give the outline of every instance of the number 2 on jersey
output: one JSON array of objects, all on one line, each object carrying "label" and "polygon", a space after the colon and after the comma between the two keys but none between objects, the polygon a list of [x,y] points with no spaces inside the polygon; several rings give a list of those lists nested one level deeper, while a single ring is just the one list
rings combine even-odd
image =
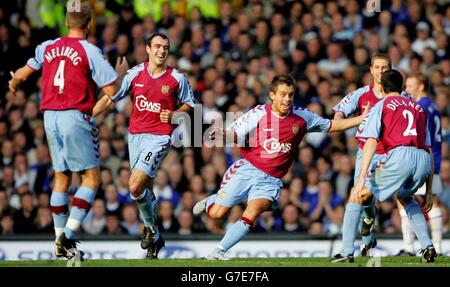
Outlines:
[{"label": "number 2 on jersey", "polygon": [[403,133],[403,136],[417,136],[417,133],[416,128],[412,129],[412,126],[414,122],[414,116],[411,112],[407,110],[403,110],[402,114],[404,118],[408,120],[408,122],[407,127]]},{"label": "number 2 on jersey", "polygon": [[58,93],[61,94],[63,93],[64,85],[64,74],[65,60],[61,60],[59,64],[53,80],[53,85],[59,87]]}]

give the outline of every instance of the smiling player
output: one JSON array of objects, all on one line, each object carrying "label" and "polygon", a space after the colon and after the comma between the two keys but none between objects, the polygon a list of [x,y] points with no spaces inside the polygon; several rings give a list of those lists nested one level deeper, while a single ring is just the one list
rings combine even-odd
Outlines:
[{"label": "smiling player", "polygon": [[358,125],[362,120],[365,114],[351,119],[333,120],[325,119],[305,109],[293,106],[295,87],[295,80],[287,74],[283,74],[274,77],[271,83],[269,93],[272,104],[262,105],[257,106],[236,120],[226,131],[216,128],[210,134],[210,138],[232,138],[234,143],[240,144],[243,158],[235,162],[225,173],[221,186],[217,194],[212,195],[195,204],[193,211],[196,216],[205,211],[212,219],[220,219],[234,206],[248,198],[247,206],[241,218],[233,225],[228,230],[217,247],[207,258],[211,260],[228,260],[223,254],[237,243],[249,232],[259,215],[270,208],[278,200],[282,183],[281,179],[287,172],[298,152],[298,147],[302,139],[307,132],[331,132],[342,131]]}]

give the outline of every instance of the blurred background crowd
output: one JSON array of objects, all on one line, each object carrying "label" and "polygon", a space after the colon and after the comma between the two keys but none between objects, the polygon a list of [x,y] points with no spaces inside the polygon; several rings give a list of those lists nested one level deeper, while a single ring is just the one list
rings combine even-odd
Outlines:
[{"label": "blurred background crowd", "polygon": [[[393,67],[407,74],[420,72],[426,75],[430,82],[428,94],[434,99],[442,114],[441,126],[444,137],[441,173],[444,189],[441,199],[445,232],[449,229],[450,177],[450,159],[449,154],[450,132],[449,115],[450,53],[448,44],[450,33],[450,4],[444,0],[392,0],[380,1],[381,12],[368,12],[365,0],[303,0],[299,1],[277,0],[169,0],[91,0],[96,16],[87,40],[98,46],[113,66],[119,56],[126,57],[131,66],[146,61],[145,37],[156,31],[166,33],[171,43],[168,63],[185,73],[193,89],[197,103],[203,105],[202,115],[205,123],[227,112],[244,112],[259,104],[268,103],[268,85],[274,75],[288,72],[295,77],[297,85],[295,104],[309,109],[326,118],[333,118],[332,108],[342,97],[360,87],[371,83],[370,56],[378,52],[386,53],[392,58]],[[0,2],[0,235],[42,233],[53,234],[53,227],[49,199],[52,188],[53,172],[40,110],[40,72],[24,84],[15,96],[6,90],[10,72],[20,67],[33,55],[36,45],[45,40],[64,34],[64,0],[18,0]],[[257,232],[307,233],[314,235],[333,235],[341,232],[345,204],[353,183],[354,164],[357,146],[353,130],[330,135],[316,133],[308,134],[302,143],[294,164],[283,180],[279,209],[264,213],[254,226]],[[240,157],[238,148],[203,148],[172,148],[154,179],[154,191],[159,198],[158,223],[161,232],[184,235],[202,233],[221,234],[242,215],[242,206],[236,206],[225,220],[219,221],[193,216],[191,210],[194,203],[217,191],[226,168]],[[140,234],[141,223],[134,201],[130,198],[127,184],[130,176],[127,141],[127,127],[132,104],[125,98],[97,119],[100,135],[101,185],[89,215],[82,225],[82,234]],[[399,215],[394,199],[378,204],[376,232],[392,234],[401,232]],[[71,195],[77,189],[80,180],[74,175],[70,191]]]}]

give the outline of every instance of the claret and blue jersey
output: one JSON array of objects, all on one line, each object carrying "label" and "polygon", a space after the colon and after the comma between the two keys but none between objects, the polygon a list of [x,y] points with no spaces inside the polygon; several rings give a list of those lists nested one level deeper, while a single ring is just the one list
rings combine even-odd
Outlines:
[{"label": "claret and blue jersey", "polygon": [[174,128],[172,124],[160,122],[160,112],[163,110],[175,111],[178,107],[178,103],[187,104],[194,108],[194,98],[193,93],[185,76],[172,67],[168,67],[161,75],[154,77],[148,72],[148,62],[144,62],[130,69],[125,76],[122,82],[120,90],[111,98],[115,103],[129,94],[133,102],[133,107],[130,120],[129,132],[133,134],[146,133],[157,135],[170,135]]}]

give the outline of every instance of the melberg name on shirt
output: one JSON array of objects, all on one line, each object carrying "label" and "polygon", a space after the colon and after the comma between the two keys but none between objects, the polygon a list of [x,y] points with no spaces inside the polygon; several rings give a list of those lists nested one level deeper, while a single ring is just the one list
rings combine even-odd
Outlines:
[{"label": "melberg name on shirt", "polygon": [[59,57],[63,56],[69,58],[76,67],[78,64],[82,59],[74,49],[70,47],[63,46],[61,47],[56,47],[50,50],[45,53],[45,57],[48,63],[50,63],[55,57]]}]

